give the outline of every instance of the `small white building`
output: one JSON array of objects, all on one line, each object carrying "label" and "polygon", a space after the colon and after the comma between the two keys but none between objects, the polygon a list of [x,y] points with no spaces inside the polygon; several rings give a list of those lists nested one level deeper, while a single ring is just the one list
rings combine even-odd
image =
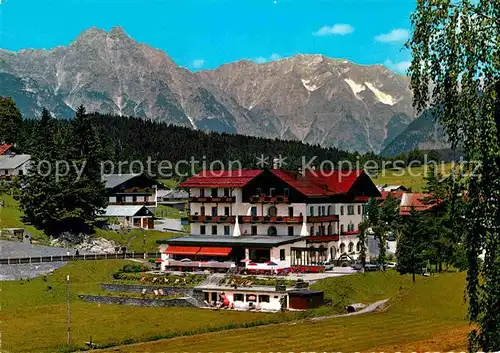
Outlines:
[{"label": "small white building", "polygon": [[30,160],[32,156],[24,154],[7,154],[3,155],[0,155],[0,178],[5,179],[9,179],[13,177],[27,174]]},{"label": "small white building", "polygon": [[121,225],[133,228],[154,229],[153,214],[147,207],[143,205],[131,206],[127,206],[109,205],[106,209],[103,217],[112,218],[117,218]]}]

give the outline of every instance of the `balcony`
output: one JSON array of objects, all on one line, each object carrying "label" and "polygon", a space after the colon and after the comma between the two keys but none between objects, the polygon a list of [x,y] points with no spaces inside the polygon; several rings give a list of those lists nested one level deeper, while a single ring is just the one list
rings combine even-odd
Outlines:
[{"label": "balcony", "polygon": [[307,221],[309,223],[314,223],[333,222],[337,222],[340,220],[339,219],[338,215],[327,215],[323,216],[308,216]]},{"label": "balcony", "polygon": [[332,235],[323,235],[313,236],[309,236],[305,239],[310,243],[323,242],[338,241],[340,238],[338,234],[334,234]]},{"label": "balcony", "polygon": [[354,230],[356,231],[347,231],[341,232],[341,235],[345,236],[348,235],[355,235],[359,234],[359,230]]},{"label": "balcony", "polygon": [[289,197],[287,196],[263,196],[253,195],[255,196],[251,196],[249,202],[252,203],[289,203]]},{"label": "balcony", "polygon": [[194,215],[190,215],[187,220],[191,223],[200,223],[198,222],[207,223],[229,223],[234,224],[235,222],[235,216],[206,216]]},{"label": "balcony", "polygon": [[192,196],[194,197],[190,197],[189,201],[192,202],[199,202],[204,203],[208,202],[219,203],[234,203],[235,201],[235,197],[233,196],[219,196],[215,197],[207,196]]},{"label": "balcony", "polygon": [[260,223],[264,224],[268,223],[277,224],[301,224],[304,218],[300,216],[291,216],[293,217],[287,216],[239,216],[239,223]]},{"label": "balcony", "polygon": [[139,205],[152,206],[156,206],[156,202],[152,201],[117,201],[113,202],[108,202],[108,205]]}]

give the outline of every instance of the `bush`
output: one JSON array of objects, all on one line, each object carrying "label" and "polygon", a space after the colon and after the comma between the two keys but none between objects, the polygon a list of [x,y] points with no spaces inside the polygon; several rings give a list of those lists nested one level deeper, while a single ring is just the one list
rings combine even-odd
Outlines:
[{"label": "bush", "polygon": [[125,273],[135,273],[146,272],[150,270],[150,268],[142,264],[138,263],[133,263],[135,264],[127,264],[122,267],[118,272]]}]

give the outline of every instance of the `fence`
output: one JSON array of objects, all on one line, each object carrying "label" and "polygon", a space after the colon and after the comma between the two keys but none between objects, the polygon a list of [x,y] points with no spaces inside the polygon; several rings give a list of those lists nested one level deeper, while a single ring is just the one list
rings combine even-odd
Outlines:
[{"label": "fence", "polygon": [[52,256],[32,257],[10,258],[0,258],[0,264],[6,265],[19,264],[46,263],[51,262],[62,262],[84,260],[97,260],[120,259],[138,259],[159,258],[161,253],[155,252],[153,253],[125,253],[103,254],[95,254],[73,255],[58,255]]}]

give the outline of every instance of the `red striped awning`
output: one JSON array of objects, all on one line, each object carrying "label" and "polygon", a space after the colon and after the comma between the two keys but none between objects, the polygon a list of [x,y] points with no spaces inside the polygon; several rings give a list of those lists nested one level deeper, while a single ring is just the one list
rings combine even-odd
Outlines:
[{"label": "red striped awning", "polygon": [[169,245],[167,248],[165,253],[168,254],[190,255],[196,255],[200,249],[200,247],[192,246],[181,246]]},{"label": "red striped awning", "polygon": [[196,254],[199,255],[219,256],[228,256],[232,249],[233,248],[227,247],[202,247],[198,253]]}]

